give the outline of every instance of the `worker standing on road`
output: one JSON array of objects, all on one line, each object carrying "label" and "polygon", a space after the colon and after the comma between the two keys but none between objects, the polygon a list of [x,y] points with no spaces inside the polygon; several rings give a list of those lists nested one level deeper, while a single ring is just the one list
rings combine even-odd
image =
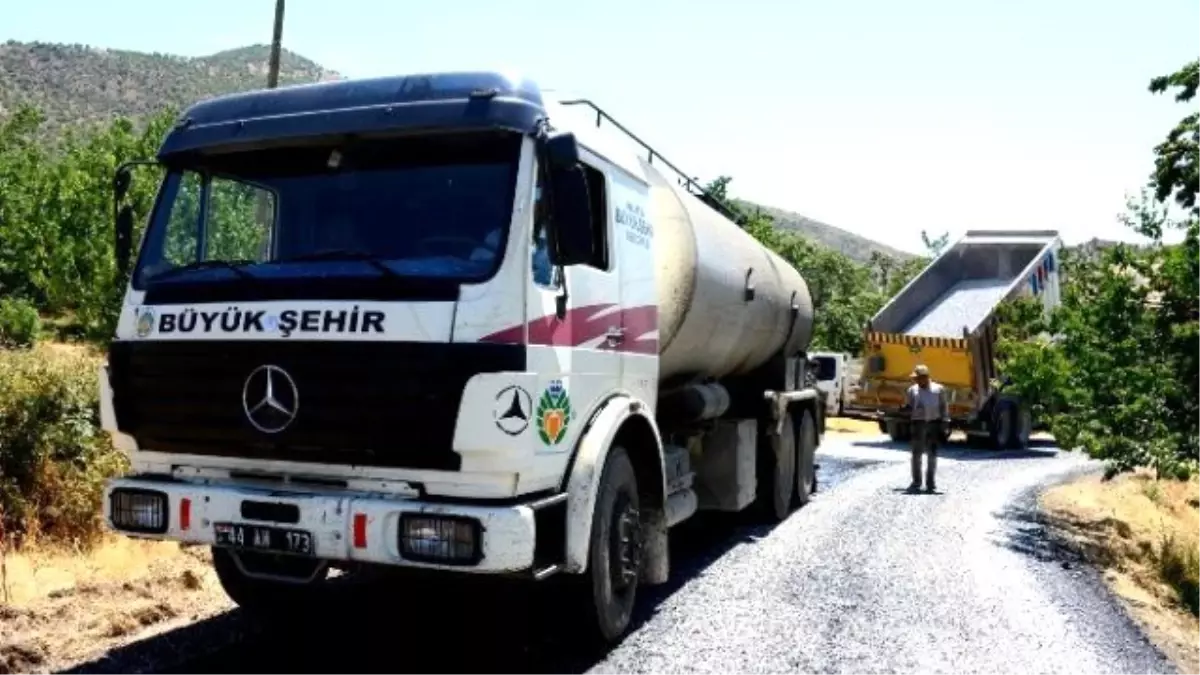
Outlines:
[{"label": "worker standing on road", "polygon": [[919,491],[921,486],[921,454],[928,454],[925,481],[926,491],[932,493],[936,488],[935,477],[938,445],[942,437],[942,427],[949,424],[949,411],[942,385],[931,380],[927,366],[922,364],[915,367],[911,377],[916,382],[907,389],[907,406],[911,411],[911,462],[912,482],[909,487],[909,491]]}]

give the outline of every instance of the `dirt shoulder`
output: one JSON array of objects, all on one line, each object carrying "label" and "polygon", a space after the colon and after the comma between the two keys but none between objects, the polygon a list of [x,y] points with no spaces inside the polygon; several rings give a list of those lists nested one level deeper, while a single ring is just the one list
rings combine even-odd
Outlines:
[{"label": "dirt shoulder", "polygon": [[1200,482],[1195,478],[1189,481],[1157,480],[1146,471],[1105,481],[1099,476],[1087,476],[1045,491],[1038,501],[1048,524],[1092,562],[1101,567],[1108,585],[1149,637],[1184,673],[1200,673],[1200,622],[1197,618],[1197,577],[1200,573]]},{"label": "dirt shoulder", "polygon": [[144,542],[112,537],[87,554],[41,550],[6,554],[0,561],[0,672],[53,672],[97,656],[117,646],[222,612],[232,607],[211,571],[207,548],[181,548],[175,543]]}]

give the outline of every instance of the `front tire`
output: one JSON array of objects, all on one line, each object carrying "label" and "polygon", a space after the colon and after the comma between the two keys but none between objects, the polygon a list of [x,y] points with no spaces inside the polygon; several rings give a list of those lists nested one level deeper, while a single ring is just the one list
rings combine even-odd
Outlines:
[{"label": "front tire", "polygon": [[[328,572],[323,562],[297,559],[272,560],[272,556],[256,553],[236,553],[220,547],[212,547],[213,566],[221,586],[232,601],[249,614],[260,620],[283,621],[300,618],[305,612],[317,611],[316,604],[322,599],[323,581]],[[252,569],[264,571],[274,564],[282,565],[279,570],[279,576],[297,577],[296,581],[278,581],[247,576],[237,562],[234,555],[243,555],[250,559],[242,564]],[[310,573],[312,578],[301,580]]]},{"label": "front tire", "polygon": [[636,473],[625,449],[614,445],[608,454],[600,479],[589,544],[589,572],[584,593],[593,635],[606,643],[615,643],[624,635],[630,623],[638,589],[642,554],[642,541],[640,507]]}]

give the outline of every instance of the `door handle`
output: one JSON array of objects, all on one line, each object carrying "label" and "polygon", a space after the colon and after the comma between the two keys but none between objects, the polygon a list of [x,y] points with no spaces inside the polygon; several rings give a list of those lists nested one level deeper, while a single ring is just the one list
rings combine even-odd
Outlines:
[{"label": "door handle", "polygon": [[624,327],[614,326],[608,329],[606,333],[606,338],[608,342],[614,344],[623,342],[625,335],[625,331]]}]

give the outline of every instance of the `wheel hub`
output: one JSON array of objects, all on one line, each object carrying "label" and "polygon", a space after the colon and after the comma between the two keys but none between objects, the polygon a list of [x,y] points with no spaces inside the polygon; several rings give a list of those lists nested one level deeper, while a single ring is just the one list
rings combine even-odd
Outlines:
[{"label": "wheel hub", "polygon": [[640,513],[627,498],[622,497],[614,509],[610,541],[610,576],[614,591],[622,591],[633,585],[640,572],[642,540],[641,533]]}]

